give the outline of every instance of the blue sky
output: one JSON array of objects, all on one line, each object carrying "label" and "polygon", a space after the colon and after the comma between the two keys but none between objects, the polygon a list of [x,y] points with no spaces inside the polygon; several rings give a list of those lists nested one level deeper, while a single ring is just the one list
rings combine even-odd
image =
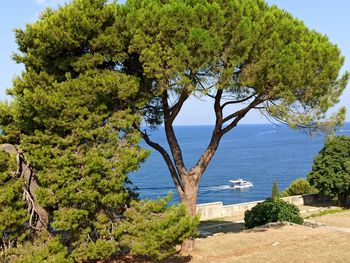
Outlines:
[{"label": "blue sky", "polygon": [[[327,0],[267,0],[268,3],[276,5],[290,12],[296,17],[304,21],[307,26],[327,35],[331,41],[339,46],[343,54],[346,58],[343,71],[350,70],[350,26],[349,22],[350,10],[350,0],[335,0],[331,1]],[[0,11],[0,23],[1,21],[0,34],[1,43],[0,50],[0,100],[6,99],[5,89],[11,86],[11,81],[14,76],[20,73],[23,67],[13,62],[10,57],[12,53],[17,50],[12,29],[17,28],[23,28],[25,24],[34,22],[42,10],[48,6],[55,7],[59,4],[63,4],[65,0],[8,0],[2,2],[2,7]],[[190,100],[184,106],[175,123],[179,125],[183,125],[214,124],[214,116],[211,103],[206,101]],[[257,112],[251,113],[241,122],[246,123],[264,123],[268,121]],[[350,86],[349,84],[337,107],[350,105]],[[350,107],[349,107],[346,120],[350,122]]]}]

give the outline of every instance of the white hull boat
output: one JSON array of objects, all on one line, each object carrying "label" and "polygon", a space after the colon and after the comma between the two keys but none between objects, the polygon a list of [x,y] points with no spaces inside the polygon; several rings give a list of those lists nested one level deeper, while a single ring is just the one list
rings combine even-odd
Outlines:
[{"label": "white hull boat", "polygon": [[241,189],[248,188],[253,186],[253,183],[252,182],[241,179],[236,179],[238,180],[231,180],[229,181],[231,185],[230,186],[234,189]]}]

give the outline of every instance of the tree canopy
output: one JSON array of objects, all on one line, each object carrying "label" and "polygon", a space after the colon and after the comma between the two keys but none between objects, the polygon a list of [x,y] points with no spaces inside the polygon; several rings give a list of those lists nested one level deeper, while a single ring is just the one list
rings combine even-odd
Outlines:
[{"label": "tree canopy", "polygon": [[[98,209],[95,203],[113,209],[118,206],[115,202],[129,196],[131,192],[125,185],[127,172],[134,170],[147,154],[138,147],[137,129],[146,142],[163,156],[182,201],[191,215],[195,215],[198,186],[202,176],[218,148],[222,136],[232,129],[252,110],[257,110],[266,116],[288,124],[293,127],[330,129],[344,120],[345,108],[327,118],[327,110],[337,102],[348,81],[348,72],[341,76],[339,72],[344,60],[338,47],[330,42],[327,37],[307,28],[302,22],[286,12],[261,0],[127,0],[125,4],[110,3],[104,0],[76,0],[56,10],[46,9],[37,22],[15,32],[20,52],[13,57],[16,61],[25,65],[26,69],[22,76],[18,77],[9,92],[15,100],[0,107],[0,121],[4,141],[19,145],[27,154],[29,161],[38,172],[38,179],[44,182],[37,196],[44,206],[54,210],[54,223],[57,228],[71,231],[92,229],[83,219],[94,215]],[[193,167],[187,167],[172,124],[190,96],[212,101],[216,121],[207,147]],[[141,122],[153,128],[163,123],[170,150],[154,141],[141,126]],[[71,224],[67,225],[65,215],[70,214]],[[104,187],[103,183],[111,181],[116,184]],[[74,190],[81,191],[82,195],[70,194]],[[76,241],[83,237],[78,235]]]},{"label": "tree canopy", "polygon": [[[344,90],[348,77],[347,73],[339,77],[339,71],[344,61],[337,46],[330,43],[327,37],[307,28],[302,21],[296,19],[290,14],[274,6],[270,7],[263,0],[252,0],[236,1],[232,0],[202,1],[177,0],[173,1],[148,1],[128,0],[124,8],[126,32],[130,42],[129,53],[136,54],[143,74],[153,80],[154,96],[161,101],[165,89],[168,93],[167,98],[173,102],[169,107],[169,118],[174,119],[179,108],[190,95],[217,97],[221,94],[220,100],[227,102],[221,105],[221,112],[227,105],[247,102],[241,111],[230,114],[221,120],[223,126],[222,133],[227,132],[249,110],[257,107],[266,114],[285,121],[292,126],[307,126],[314,125],[325,117],[326,110],[337,102],[340,94]],[[160,108],[158,118],[166,118],[166,112]],[[342,119],[344,111],[342,111],[337,117]],[[153,118],[145,119],[153,122]],[[334,116],[336,122],[340,121]]]},{"label": "tree canopy", "polygon": [[324,146],[317,156],[315,157],[311,172],[308,174],[307,178],[311,185],[318,189],[320,193],[333,198],[337,196],[340,206],[346,206],[346,200],[350,193],[350,137],[346,136],[330,136],[326,141]]},{"label": "tree canopy", "polygon": [[[124,39],[118,32],[117,6],[100,0],[77,0],[56,10],[47,9],[36,22],[16,31],[16,38],[20,52],[14,56],[15,61],[25,65],[25,71],[13,81],[13,87],[7,91],[12,97],[11,103],[3,102],[0,107],[1,141],[14,144],[18,149],[20,173],[10,176],[13,166],[6,152],[1,153],[2,167],[0,181],[0,189],[5,190],[6,195],[1,192],[0,202],[1,208],[0,219],[7,216],[11,210],[18,210],[0,227],[0,237],[10,245],[2,247],[2,251],[10,254],[9,260],[21,262],[76,262],[103,259],[123,250],[135,254],[142,253],[161,258],[174,251],[174,245],[195,234],[197,219],[190,218],[183,206],[167,207],[168,199],[156,201],[138,202],[136,193],[131,189],[127,174],[138,169],[140,163],[147,157],[149,152],[139,147],[140,135],[132,126],[142,120],[138,110],[147,102],[140,94],[139,78],[118,69],[119,65],[126,57]],[[151,224],[154,230],[148,234],[148,242],[140,242],[140,233],[149,230]],[[159,243],[159,232],[165,240]],[[6,248],[18,247],[10,253]],[[22,201],[23,193],[27,202]]]},{"label": "tree canopy", "polygon": [[[170,151],[164,146],[153,140],[146,129],[140,131],[146,142],[161,154],[165,161],[181,199],[193,216],[196,212],[197,194],[200,180],[219,146],[222,136],[234,128],[250,111],[257,110],[267,117],[287,124],[293,128],[301,128],[331,130],[345,119],[345,111],[344,107],[331,116],[327,116],[327,110],[338,102],[340,96],[346,86],[349,74],[339,75],[344,60],[338,47],[330,42],[328,37],[306,27],[303,22],[295,18],[289,13],[274,6],[269,6],[264,0],[206,0],[202,1],[176,0],[128,0],[121,8],[120,16],[124,22],[124,35],[127,39],[129,59],[123,64],[130,73],[142,79],[141,85],[151,99],[143,109],[144,120],[151,128],[163,123]],[[184,104],[191,97],[211,101],[216,119],[209,143],[193,167],[186,166],[181,147],[177,139],[173,124]],[[194,247],[190,242],[182,248],[190,250]]]}]

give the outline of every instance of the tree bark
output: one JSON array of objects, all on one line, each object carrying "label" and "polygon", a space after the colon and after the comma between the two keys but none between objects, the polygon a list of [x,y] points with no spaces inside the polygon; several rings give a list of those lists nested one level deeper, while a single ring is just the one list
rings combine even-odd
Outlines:
[{"label": "tree bark", "polygon": [[[196,216],[196,207],[197,199],[198,187],[198,183],[195,179],[193,174],[182,177],[186,179],[184,179],[184,191],[181,198],[182,203],[186,206],[187,210],[187,211],[192,217]],[[194,238],[188,238],[190,239],[184,241],[181,246],[181,250],[184,252],[190,252],[194,250],[195,242]]]},{"label": "tree bark", "polygon": [[30,166],[27,162],[22,152],[18,150],[14,145],[8,144],[0,144],[0,150],[4,151],[12,155],[17,155],[17,170],[13,176],[20,177],[24,181],[23,196],[27,206],[27,210],[30,215],[29,223],[29,227],[36,231],[39,230],[43,230],[49,232],[49,213],[42,207],[38,203],[36,195],[36,191],[39,187],[34,170]]},{"label": "tree bark", "polygon": [[[171,108],[168,102],[169,96],[167,91],[162,83],[159,89],[164,90],[162,94],[162,106],[164,118],[164,125],[167,141],[170,149],[171,155],[161,146],[150,139],[146,132],[140,132],[147,144],[159,152],[163,157],[167,165],[172,178],[179,193],[182,202],[187,208],[189,215],[196,216],[196,208],[198,188],[200,180],[213,157],[219,145],[222,136],[236,126],[241,119],[252,109],[267,99],[260,96],[251,95],[244,99],[231,102],[227,102],[221,105],[221,101],[223,93],[223,89],[218,89],[215,96],[212,97],[215,99],[214,108],[216,117],[216,121],[209,144],[199,158],[195,166],[188,170],[184,162],[182,152],[173,127],[173,122],[180,111],[184,103],[189,96],[188,88],[184,88],[177,102]],[[223,113],[223,108],[228,105],[250,100],[253,99],[247,106],[239,110],[224,118]],[[194,239],[188,239],[182,245],[182,251],[188,252],[194,250]]]}]

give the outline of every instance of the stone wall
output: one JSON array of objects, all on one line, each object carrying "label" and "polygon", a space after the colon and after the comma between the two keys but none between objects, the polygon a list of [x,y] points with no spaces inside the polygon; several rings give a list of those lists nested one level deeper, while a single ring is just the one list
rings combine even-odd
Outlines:
[{"label": "stone wall", "polygon": [[[256,205],[264,200],[260,200],[258,201],[229,205],[225,205],[221,202],[217,202],[201,204],[197,204],[197,213],[200,217],[201,220],[206,220],[218,218],[228,217],[243,216],[245,211],[249,210]],[[282,198],[286,201],[298,206],[325,203],[330,200],[326,198],[317,194],[308,194],[306,195],[302,195],[286,197]]]}]

